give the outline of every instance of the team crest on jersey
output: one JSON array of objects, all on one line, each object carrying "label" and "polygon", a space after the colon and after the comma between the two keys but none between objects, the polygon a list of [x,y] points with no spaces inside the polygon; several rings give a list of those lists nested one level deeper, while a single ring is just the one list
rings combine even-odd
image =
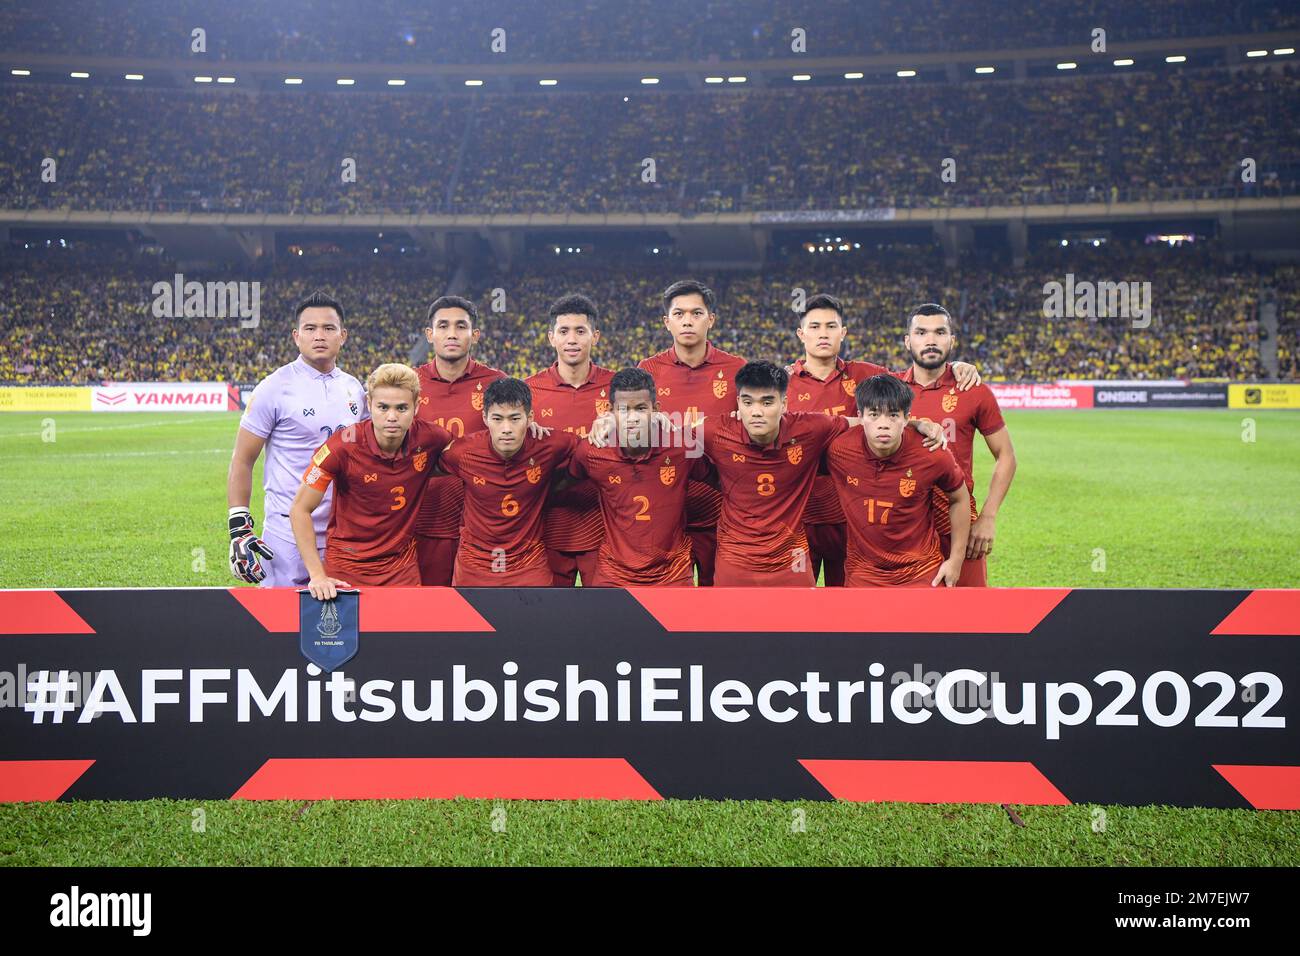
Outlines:
[{"label": "team crest on jersey", "polygon": [[720,369],[717,379],[712,382],[712,387],[713,393],[716,399],[721,399],[726,396],[728,389],[728,384],[723,373]]},{"label": "team crest on jersey", "polygon": [[413,463],[414,467],[417,472],[422,472],[426,468],[428,457],[428,452],[422,451],[414,455]]},{"label": "team crest on jersey", "polygon": [[791,465],[798,465],[802,459],[803,455],[803,449],[801,445],[793,444],[786,448],[787,459]]},{"label": "team crest on jersey", "polygon": [[899,483],[899,492],[902,497],[911,497],[914,493],[916,486],[916,482],[912,475],[912,470],[909,468],[904,478],[900,478]]},{"label": "team crest on jersey", "polygon": [[471,397],[471,405],[475,411],[482,411],[483,407],[483,395],[481,391],[476,391]]},{"label": "team crest on jersey", "polygon": [[665,465],[659,469],[659,479],[664,486],[671,487],[675,481],[676,475],[676,468],[672,465]]},{"label": "team crest on jersey", "polygon": [[529,483],[536,484],[540,481],[542,469],[535,463],[535,459],[530,458],[528,462],[528,467],[526,471],[526,477]]},{"label": "team crest on jersey", "polygon": [[841,382],[844,393],[849,396],[853,396],[855,392],[855,381],[848,377],[842,377]]},{"label": "team crest on jersey", "polygon": [[351,414],[355,416],[359,413],[359,406],[358,402],[354,399],[348,401],[348,407]]},{"label": "team crest on jersey", "polygon": [[328,447],[324,445],[322,445],[315,454],[312,459],[313,464],[318,466],[323,465],[330,453]]},{"label": "team crest on jersey", "polygon": [[597,416],[602,416],[609,413],[611,406],[609,399],[599,399],[595,401],[595,410]]},{"label": "team crest on jersey", "polygon": [[943,397],[941,403],[942,408],[945,413],[952,413],[958,404],[958,396],[955,391],[955,388],[951,388]]}]

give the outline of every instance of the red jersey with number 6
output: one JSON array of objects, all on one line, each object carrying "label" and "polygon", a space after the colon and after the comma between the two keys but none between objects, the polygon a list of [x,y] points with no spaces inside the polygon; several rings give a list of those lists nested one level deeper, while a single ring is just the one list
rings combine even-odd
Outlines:
[{"label": "red jersey with number 6", "polygon": [[519,451],[506,460],[493,449],[489,432],[485,429],[454,442],[442,456],[442,468],[459,479],[465,492],[465,511],[457,562],[474,572],[492,574],[504,568],[510,575],[546,565],[547,557],[542,538],[542,511],[556,471],[565,468],[578,439],[573,434],[556,432],[540,440],[527,434]]}]

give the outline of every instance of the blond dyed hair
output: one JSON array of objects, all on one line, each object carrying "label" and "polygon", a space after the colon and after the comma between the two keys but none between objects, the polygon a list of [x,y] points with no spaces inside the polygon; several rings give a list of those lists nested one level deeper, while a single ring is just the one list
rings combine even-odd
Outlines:
[{"label": "blond dyed hair", "polygon": [[412,395],[413,402],[417,401],[420,393],[420,384],[416,371],[408,365],[397,363],[386,363],[375,368],[366,380],[366,388],[367,396],[372,396],[377,388],[394,388],[408,390]]}]

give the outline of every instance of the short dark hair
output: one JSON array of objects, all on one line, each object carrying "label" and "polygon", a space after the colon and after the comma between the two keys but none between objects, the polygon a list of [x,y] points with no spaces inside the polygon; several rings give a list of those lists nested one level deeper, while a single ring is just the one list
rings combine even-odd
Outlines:
[{"label": "short dark hair", "polygon": [[427,320],[431,328],[435,314],[442,309],[455,308],[463,309],[470,316],[472,325],[477,326],[479,319],[479,313],[475,304],[469,299],[454,295],[444,295],[434,300],[430,306],[427,315]]},{"label": "short dark hair", "polygon": [[555,300],[549,308],[549,312],[552,322],[560,315],[573,314],[583,315],[587,317],[593,329],[597,328],[598,318],[598,309],[592,299],[585,295],[577,293],[568,293]]},{"label": "short dark hair", "polygon": [[923,303],[909,311],[906,322],[906,332],[910,333],[913,318],[918,315],[926,316],[941,315],[946,317],[950,330],[955,330],[955,324],[951,315],[946,308],[936,303]]},{"label": "short dark hair", "polygon": [[804,309],[796,312],[801,325],[807,313],[815,309],[832,309],[843,322],[844,317],[843,307],[839,299],[832,295],[824,293],[817,293],[805,300]]},{"label": "short dark hair", "polygon": [[881,374],[870,377],[859,384],[855,392],[855,400],[860,415],[869,410],[909,413],[913,402],[913,393],[910,387],[901,380],[889,374]]},{"label": "short dark hair", "polygon": [[532,397],[530,388],[525,382],[519,379],[507,377],[502,377],[493,381],[484,392],[483,409],[485,413],[494,405],[517,406],[522,406],[527,413],[532,411]]},{"label": "short dark hair", "polygon": [[316,290],[296,304],[294,316],[296,325],[300,324],[301,313],[310,308],[332,308],[335,312],[342,327],[345,318],[344,310],[340,302],[323,290]]},{"label": "short dark hair", "polygon": [[656,396],[656,387],[654,379],[649,372],[637,367],[623,368],[615,373],[610,382],[609,389],[611,403],[618,392],[635,392],[644,390],[648,391],[653,402]]},{"label": "short dark hair", "polygon": [[701,296],[709,313],[715,312],[716,299],[713,291],[697,280],[687,279],[672,283],[662,294],[662,303],[665,316],[670,312],[673,299],[680,296],[696,294]]},{"label": "short dark hair", "polygon": [[789,378],[788,374],[782,367],[767,361],[752,361],[745,364],[735,375],[735,384],[738,392],[745,388],[763,391],[774,390],[783,395],[787,392]]}]

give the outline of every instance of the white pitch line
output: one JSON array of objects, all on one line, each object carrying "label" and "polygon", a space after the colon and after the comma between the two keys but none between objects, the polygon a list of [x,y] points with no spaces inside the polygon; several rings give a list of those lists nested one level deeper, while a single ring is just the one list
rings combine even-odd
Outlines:
[{"label": "white pitch line", "polygon": [[[84,428],[58,428],[56,423],[56,434],[69,434],[99,432],[119,430],[151,428],[167,425],[178,425],[212,421],[211,417],[198,419],[166,420],[147,423],[136,423],[117,425],[96,426]],[[21,433],[0,433],[0,438],[41,437],[44,433],[40,431]],[[51,413],[49,417],[54,417],[57,413]]]},{"label": "white pitch line", "polygon": [[49,454],[16,456],[7,455],[4,461],[24,461],[54,459],[61,460],[76,458],[92,458],[97,459],[139,457],[175,456],[232,453],[230,448],[217,448],[215,449],[180,450],[140,451],[92,453],[80,453],[60,454],[53,452]]}]

